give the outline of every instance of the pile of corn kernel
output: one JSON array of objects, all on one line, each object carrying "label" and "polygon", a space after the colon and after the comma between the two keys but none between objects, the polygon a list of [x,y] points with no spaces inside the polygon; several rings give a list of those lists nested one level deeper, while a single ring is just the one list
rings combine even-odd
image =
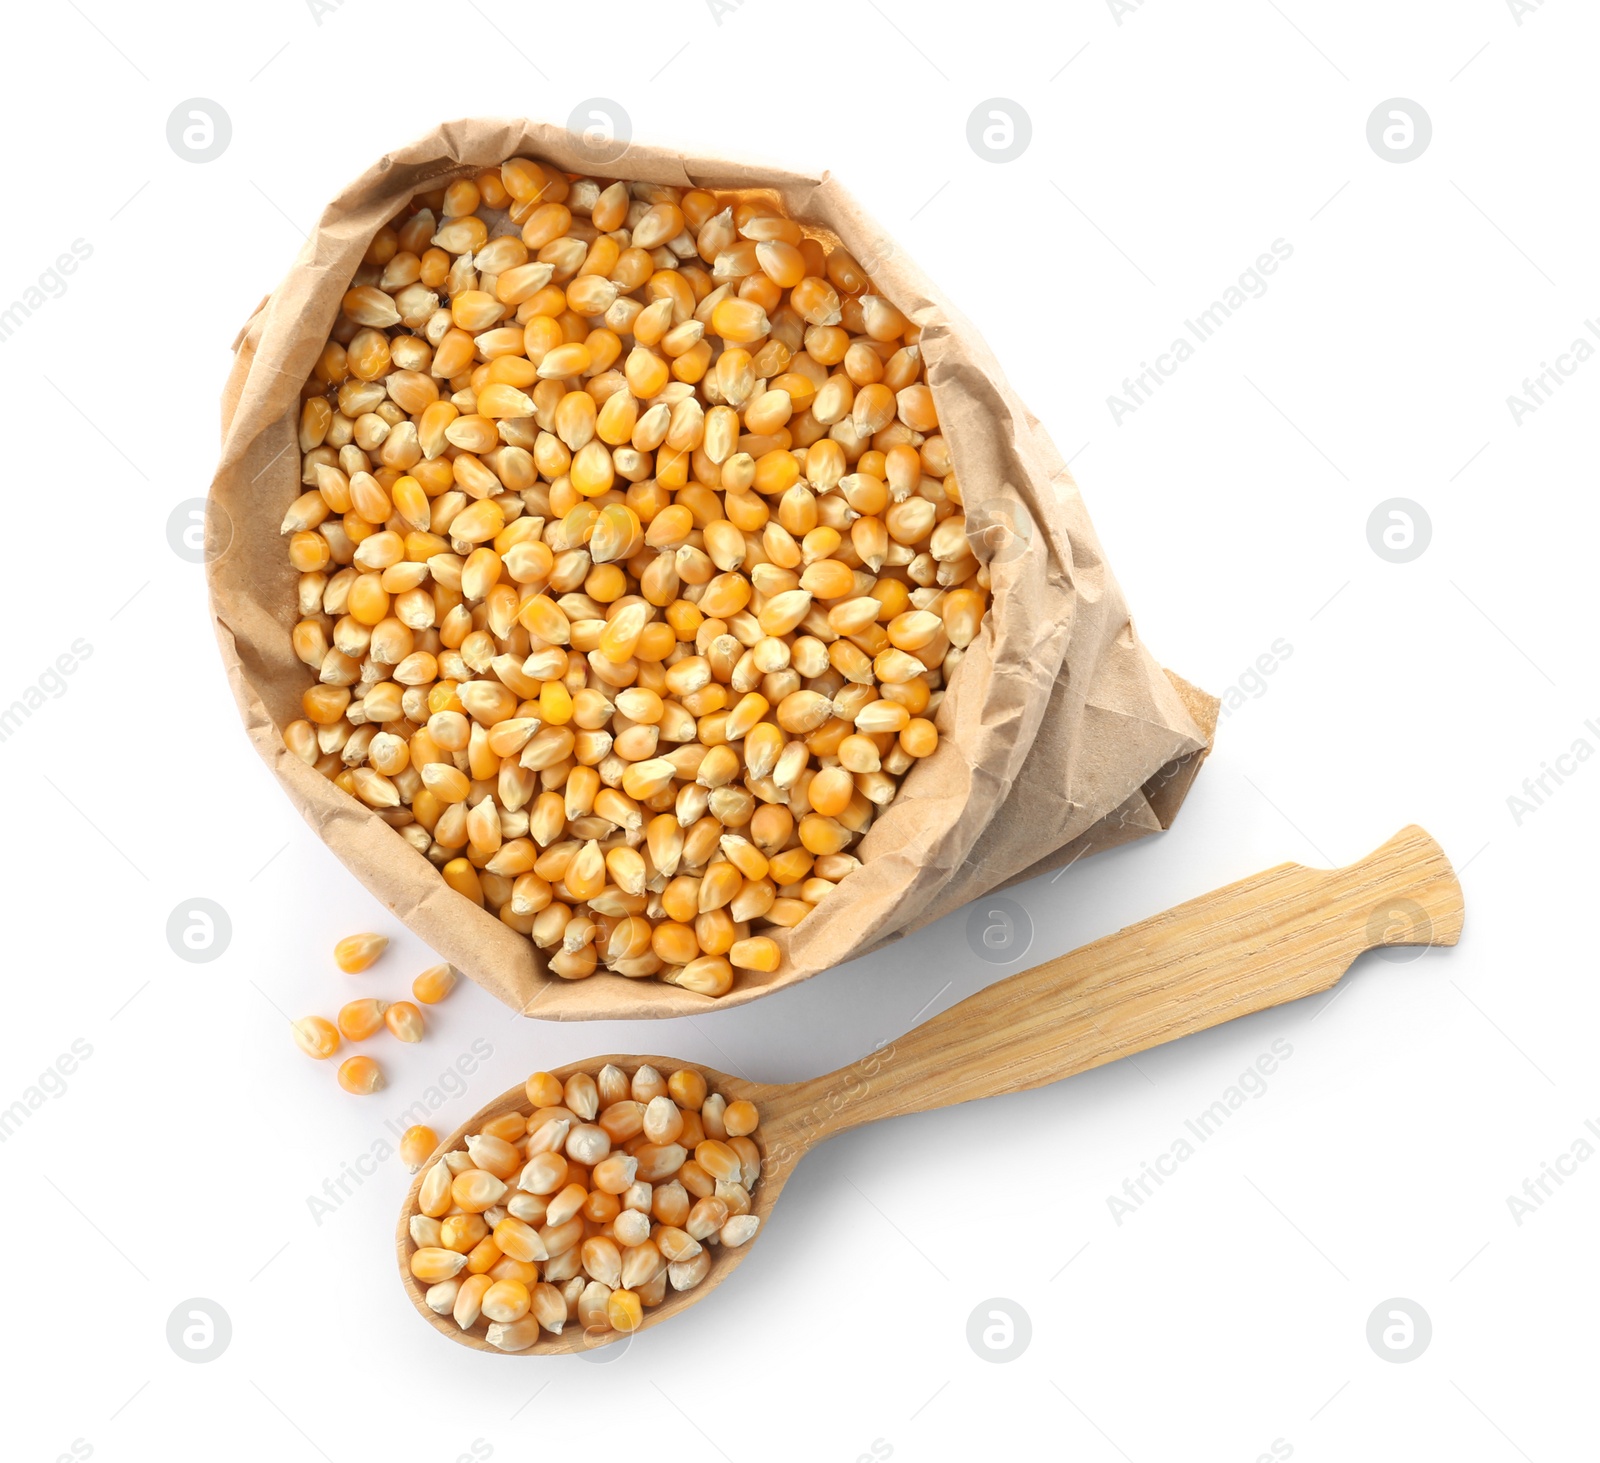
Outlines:
[{"label": "pile of corn kernel", "polygon": [[[291,1022],[291,1032],[300,1050],[321,1061],[338,1053],[343,1039],[357,1044],[386,1029],[401,1042],[420,1043],[425,1029],[420,1006],[410,1001],[389,1002],[375,997],[361,997],[343,1004],[334,1022],[316,1014]],[[344,937],[335,945],[334,961],[346,974],[362,974],[379,960],[390,943],[386,936],[370,932]],[[369,1095],[384,1086],[383,1069],[371,1055],[358,1054],[343,1060],[336,1073],[341,1088],[354,1095]],[[455,986],[456,974],[448,964],[439,964],[422,971],[411,984],[415,1002],[431,1005],[443,1000]],[[434,1145],[431,1133],[421,1130],[430,1140],[420,1153],[424,1158]]]},{"label": "pile of corn kernel", "polygon": [[549,952],[550,971],[577,980],[603,968],[718,996],[732,988],[735,970],[776,971],[783,953],[768,931],[798,925],[859,862],[851,851],[914,762],[938,746],[932,715],[987,606],[987,569],[975,559],[914,326],[847,252],[809,235],[768,197],[573,177],[519,158],[419,198],[372,242],[304,390],[299,431],[305,489],[282,521],[299,586],[294,652],[318,675],[284,737],[291,750],[391,823],[461,893]]},{"label": "pile of corn kernel", "polygon": [[532,1112],[497,1116],[426,1170],[417,1193],[417,1212],[409,1218],[410,1273],[426,1287],[426,1305],[470,1333],[482,1322],[484,1340],[503,1351],[522,1351],[576,1323],[588,1338],[638,1329],[645,1310],[704,1281],[718,1250],[742,1246],[754,1236],[761,1222],[749,1209],[761,1167],[756,1106],[709,1092],[703,1075],[686,1067],[665,1078],[648,1064],[630,1074],[610,1063],[594,1074],[576,1073],[563,1084],[549,1072],[535,1073],[525,1084]]}]

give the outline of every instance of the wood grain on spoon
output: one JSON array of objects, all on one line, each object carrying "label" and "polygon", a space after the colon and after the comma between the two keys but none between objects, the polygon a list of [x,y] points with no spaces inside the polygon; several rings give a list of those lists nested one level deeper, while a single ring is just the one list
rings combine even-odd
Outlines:
[{"label": "wood grain on spoon", "polygon": [[[665,1074],[685,1065],[701,1072],[714,1092],[755,1102],[762,1120],[754,1136],[764,1159],[750,1210],[763,1221],[754,1241],[717,1254],[705,1281],[645,1311],[642,1330],[697,1302],[727,1278],[759,1239],[789,1177],[806,1151],[838,1132],[876,1120],[1041,1086],[1258,1010],[1327,990],[1366,949],[1391,945],[1454,945],[1465,917],[1460,887],[1445,853],[1425,831],[1412,825],[1356,864],[1328,872],[1287,863],[1220,889],[988,987],[850,1066],[808,1081],[781,1085],[750,1082],[697,1064],[641,1054],[601,1056],[554,1070],[559,1079],[612,1062],[629,1070],[647,1062]],[[460,1344],[493,1353],[485,1338],[428,1309],[424,1286],[409,1273],[410,1232],[424,1165],[405,1198],[397,1234],[397,1256],[406,1291],[425,1320]],[[533,1109],[520,1085],[490,1104],[442,1142],[436,1155],[451,1151],[496,1115]],[[587,1337],[571,1322],[560,1337],[545,1336],[521,1356],[570,1353],[620,1339],[619,1332]]]}]

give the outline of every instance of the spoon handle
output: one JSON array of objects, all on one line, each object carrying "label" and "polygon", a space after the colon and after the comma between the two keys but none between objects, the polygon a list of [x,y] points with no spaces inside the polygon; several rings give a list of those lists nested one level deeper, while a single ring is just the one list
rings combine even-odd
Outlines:
[{"label": "spoon handle", "polygon": [[1327,872],[1286,863],[1198,898],[982,990],[853,1066],[797,1086],[793,1140],[803,1147],[862,1123],[1043,1085],[1252,1012],[1328,989],[1364,950],[1384,945],[1454,945],[1463,925],[1463,897],[1452,867],[1439,845],[1422,829],[1411,825],[1357,864]]}]

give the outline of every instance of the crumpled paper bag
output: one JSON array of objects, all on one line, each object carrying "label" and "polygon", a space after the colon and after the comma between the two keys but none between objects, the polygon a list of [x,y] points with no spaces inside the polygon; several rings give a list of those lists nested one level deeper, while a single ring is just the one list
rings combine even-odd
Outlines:
[{"label": "crumpled paper bag", "polygon": [[[308,822],[351,870],[438,954],[518,1011],[545,1019],[633,1019],[683,1015],[754,1000],[868,951],[1003,885],[1169,825],[1206,753],[1218,703],[1161,668],[1140,640],[1075,483],[1040,425],[1013,392],[983,341],[835,179],[635,144],[596,160],[594,139],[526,120],[459,120],[383,157],[329,204],[290,273],[241,330],[224,396],[222,453],[211,489],[210,599],[223,661],[250,738]],[[341,298],[372,236],[415,195],[520,154],[571,172],[717,190],[772,189],[790,214],[830,243],[837,239],[871,272],[876,288],[920,326],[928,379],[960,484],[976,552],[991,565],[991,609],[943,699],[938,751],[915,766],[855,851],[865,863],[793,931],[773,931],[786,955],[777,973],[739,972],[733,991],[715,1000],[652,979],[631,980],[603,971],[577,983],[551,977],[533,943],[447,888],[437,870],[373,813],[287,751],[278,729],[297,717],[310,672],[290,651],[296,584],[278,528],[287,504],[302,491],[296,433],[300,389],[339,310]]]}]

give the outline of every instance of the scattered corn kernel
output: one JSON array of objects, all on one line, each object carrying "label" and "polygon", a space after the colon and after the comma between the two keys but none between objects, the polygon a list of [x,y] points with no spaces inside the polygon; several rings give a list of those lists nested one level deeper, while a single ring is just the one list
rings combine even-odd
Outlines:
[{"label": "scattered corn kernel", "polygon": [[412,1003],[403,1001],[390,1004],[384,1012],[384,1023],[392,1034],[401,1041],[409,1043],[421,1042],[424,1030],[421,1011]]},{"label": "scattered corn kernel", "polygon": [[299,1048],[313,1058],[324,1059],[334,1054],[340,1046],[340,1033],[333,1023],[320,1016],[309,1016],[291,1024],[293,1034]]},{"label": "scattered corn kernel", "polygon": [[457,979],[455,971],[447,964],[439,964],[426,969],[413,980],[412,991],[416,1000],[425,1004],[435,1004],[443,1000],[453,988]]},{"label": "scattered corn kernel", "polygon": [[433,1129],[424,1125],[413,1125],[405,1130],[400,1140],[399,1153],[402,1160],[411,1172],[417,1172],[438,1145],[438,1138]]},{"label": "scattered corn kernel", "polygon": [[338,1069],[338,1081],[344,1090],[355,1095],[368,1095],[385,1085],[382,1070],[373,1058],[363,1055],[356,1055],[347,1059]]},{"label": "scattered corn kernel", "polygon": [[362,998],[347,1003],[340,1008],[337,1019],[338,1031],[348,1040],[354,1042],[368,1039],[382,1029],[389,1003],[376,998]]},{"label": "scattered corn kernel", "polygon": [[389,942],[388,937],[373,933],[365,933],[347,937],[338,941],[335,947],[335,960],[341,970],[352,974],[364,971],[374,964],[387,948]]}]

